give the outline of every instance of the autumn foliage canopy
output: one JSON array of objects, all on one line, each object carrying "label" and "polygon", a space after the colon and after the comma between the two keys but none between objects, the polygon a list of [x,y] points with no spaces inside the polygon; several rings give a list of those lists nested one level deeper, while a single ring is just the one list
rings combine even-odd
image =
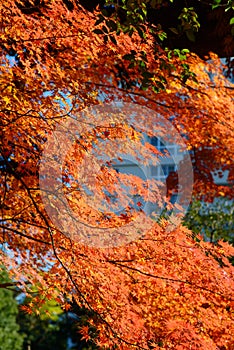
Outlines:
[{"label": "autumn foliage canopy", "polygon": [[[173,189],[173,178],[166,193],[162,193],[157,182],[115,172],[112,166],[114,158],[134,157],[145,166],[159,162],[161,154],[148,143],[143,143],[143,135],[153,136],[158,133],[165,138],[171,135],[165,126],[170,125],[178,143],[184,143],[193,171],[193,195],[209,202],[219,196],[233,198],[234,119],[233,98],[233,85],[224,75],[225,68],[218,57],[213,53],[206,62],[187,50],[166,50],[160,45],[161,29],[149,27],[146,22],[131,32],[119,23],[111,13],[103,17],[99,8],[91,14],[77,2],[45,0],[40,2],[6,0],[1,2],[0,65],[1,96],[0,101],[1,140],[0,145],[0,209],[1,247],[0,262],[7,266],[18,286],[32,296],[29,313],[53,297],[67,310],[73,302],[87,310],[87,319],[80,329],[83,338],[108,349],[185,349],[230,350],[234,348],[234,270],[227,257],[234,254],[234,248],[223,241],[213,246],[184,227],[179,216],[173,215],[167,219],[147,217],[138,201],[137,208],[128,200],[126,206],[124,189],[128,188],[128,195],[141,197],[159,205],[170,204],[167,198]],[[212,173],[228,170],[229,187],[214,184]],[[117,197],[124,210],[110,210],[110,196]],[[191,196],[191,186],[186,187],[186,180],[182,187],[185,203]],[[38,295],[30,294],[30,285],[37,286]],[[180,171],[185,175],[190,170],[182,162]]]}]

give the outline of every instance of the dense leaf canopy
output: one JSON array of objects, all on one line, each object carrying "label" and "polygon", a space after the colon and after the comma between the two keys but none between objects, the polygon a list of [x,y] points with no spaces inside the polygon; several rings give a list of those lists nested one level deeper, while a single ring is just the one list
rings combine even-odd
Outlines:
[{"label": "dense leaf canopy", "polygon": [[[37,308],[46,299],[55,299],[66,309],[72,300],[80,306],[89,310],[89,326],[85,325],[80,331],[84,339],[94,338],[101,347],[132,349],[232,349],[234,326],[233,303],[234,271],[226,256],[233,255],[233,248],[222,241],[215,247],[192,234],[180,224],[180,218],[172,216],[169,221],[155,221],[126,199],[120,189],[122,183],[132,197],[138,195],[156,204],[168,203],[157,182],[117,173],[111,166],[111,161],[118,156],[135,157],[146,166],[159,162],[162,155],[148,143],[143,144],[143,135],[170,137],[170,127],[180,146],[184,145],[190,162],[184,161],[178,170],[185,179],[191,177],[187,165],[191,163],[194,169],[194,195],[210,201],[217,196],[233,198],[233,126],[234,122],[233,99],[233,85],[223,74],[225,68],[216,54],[210,53],[210,61],[205,61],[187,50],[166,49],[154,39],[164,35],[160,28],[152,28],[144,21],[133,30],[115,18],[104,14],[104,20],[109,26],[103,28],[103,12],[86,10],[79,2],[45,0],[38,2],[4,0],[0,5],[2,17],[0,69],[1,89],[0,112],[1,116],[0,167],[1,176],[0,185],[1,196],[0,209],[1,243],[4,247],[0,259],[10,270],[17,284],[33,296],[31,309]],[[229,170],[229,187],[214,184],[211,172]],[[116,196],[125,209],[119,213],[102,204]],[[183,191],[185,203],[192,193],[186,181],[175,185],[178,191]],[[38,295],[30,291],[30,285],[37,285]],[[171,180],[167,193],[176,189]]]}]

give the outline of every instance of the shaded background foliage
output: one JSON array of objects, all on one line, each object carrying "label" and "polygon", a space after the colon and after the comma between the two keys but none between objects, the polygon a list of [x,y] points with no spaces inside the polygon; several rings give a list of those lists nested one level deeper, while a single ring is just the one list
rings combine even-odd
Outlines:
[{"label": "shaded background foliage", "polygon": [[[8,289],[4,289],[0,288],[0,350],[23,350],[23,343],[25,335],[20,333],[20,326],[17,321],[18,310],[18,306],[16,301],[14,297],[14,291]],[[11,281],[5,269],[0,265],[0,283],[10,283]]]}]

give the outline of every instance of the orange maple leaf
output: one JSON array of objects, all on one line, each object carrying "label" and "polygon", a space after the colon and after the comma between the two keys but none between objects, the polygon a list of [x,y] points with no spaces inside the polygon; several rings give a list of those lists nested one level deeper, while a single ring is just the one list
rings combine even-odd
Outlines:
[{"label": "orange maple leaf", "polygon": [[83,326],[79,331],[79,332],[82,336],[81,340],[85,340],[87,342],[90,338],[89,331],[89,327],[87,326]]}]

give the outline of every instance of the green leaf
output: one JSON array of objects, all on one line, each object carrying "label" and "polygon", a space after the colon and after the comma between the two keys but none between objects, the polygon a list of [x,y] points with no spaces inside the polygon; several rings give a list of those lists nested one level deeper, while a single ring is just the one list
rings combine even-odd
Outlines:
[{"label": "green leaf", "polygon": [[229,25],[233,25],[234,23],[234,17],[231,18],[229,23],[231,24]]},{"label": "green leaf", "polygon": [[106,24],[109,28],[110,29],[113,31],[116,31],[117,29],[117,25],[113,20],[110,20],[106,21]]},{"label": "green leaf", "polygon": [[137,63],[133,62],[129,64],[128,68],[130,69],[135,67],[137,65],[135,64]]},{"label": "green leaf", "polygon": [[146,8],[142,8],[142,11],[145,17],[147,16],[147,9]]},{"label": "green leaf", "polygon": [[182,54],[189,53],[190,53],[190,50],[188,49],[183,49],[181,50]]},{"label": "green leaf", "polygon": [[186,35],[187,37],[191,42],[195,42],[196,40],[194,32],[192,30],[188,30],[187,32],[186,30]]},{"label": "green leaf", "polygon": [[145,62],[143,60],[139,60],[138,63],[141,68],[145,68],[146,66]]},{"label": "green leaf", "polygon": [[98,25],[104,21],[106,19],[101,15],[99,15],[99,19],[95,22],[95,26]]},{"label": "green leaf", "polygon": [[152,88],[153,92],[158,93],[159,93],[159,89],[160,90],[158,87],[154,86],[152,86]]},{"label": "green leaf", "polygon": [[157,2],[159,1],[156,0],[152,0],[150,1],[150,5],[153,9],[154,8],[159,4]]},{"label": "green leaf", "polygon": [[164,32],[162,32],[158,34],[159,39],[162,41],[167,38],[167,34]]},{"label": "green leaf", "polygon": [[220,6],[221,5],[212,5],[212,10]]},{"label": "green leaf", "polygon": [[108,30],[106,26],[103,26],[102,29],[106,34],[108,34]]},{"label": "green leaf", "polygon": [[101,11],[104,16],[107,17],[108,17],[108,11],[106,9],[102,9]]},{"label": "green leaf", "polygon": [[104,43],[106,44],[108,41],[108,36],[106,34],[104,37]]},{"label": "green leaf", "polygon": [[135,29],[137,29],[139,36],[143,39],[147,38],[146,37],[146,36],[143,30],[138,27]]},{"label": "green leaf", "polygon": [[131,61],[134,59],[134,55],[132,54],[127,54],[123,56],[123,59]]},{"label": "green leaf", "polygon": [[110,35],[112,36],[109,36],[109,37],[113,44],[114,43],[116,46],[117,44],[117,42],[114,36]]},{"label": "green leaf", "polygon": [[[23,350],[23,341],[24,335],[19,333],[19,325],[17,322],[18,312],[17,303],[15,299],[14,300],[14,295],[13,291],[4,288],[0,288],[0,350]],[[6,271],[2,265],[0,265],[0,282],[3,283],[11,282]]]},{"label": "green leaf", "polygon": [[155,75],[153,73],[146,71],[142,73],[142,74],[144,78],[149,79],[153,77]]},{"label": "green leaf", "polygon": [[182,67],[186,70],[190,69],[189,68],[189,65],[187,64],[182,64]]},{"label": "green leaf", "polygon": [[177,29],[173,27],[169,28],[169,30],[171,30],[174,34],[179,35],[179,33]]},{"label": "green leaf", "polygon": [[97,29],[93,30],[94,33],[100,35],[98,34],[103,34],[103,31],[99,29]]},{"label": "green leaf", "polygon": [[148,87],[150,83],[149,79],[148,78],[144,78],[142,81],[142,86],[144,87]]}]

